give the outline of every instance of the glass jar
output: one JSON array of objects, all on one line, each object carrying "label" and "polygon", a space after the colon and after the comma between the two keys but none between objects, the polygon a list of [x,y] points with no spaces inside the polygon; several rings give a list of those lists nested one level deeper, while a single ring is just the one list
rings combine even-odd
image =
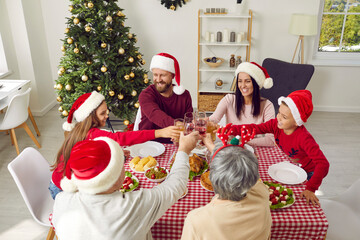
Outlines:
[{"label": "glass jar", "polygon": [[229,66],[232,68],[234,68],[236,63],[235,60],[235,55],[233,54],[231,54],[231,57],[229,61]]}]

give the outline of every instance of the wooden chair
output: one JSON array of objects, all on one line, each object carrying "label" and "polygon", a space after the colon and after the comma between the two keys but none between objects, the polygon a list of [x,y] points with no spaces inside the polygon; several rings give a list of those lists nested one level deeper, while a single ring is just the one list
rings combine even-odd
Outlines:
[{"label": "wooden chair", "polygon": [[41,225],[49,227],[48,235],[46,239],[50,240],[54,239],[55,233],[53,228],[49,220],[50,213],[52,213],[54,201],[52,198],[48,189],[52,174],[50,170],[50,166],[47,160],[36,150],[34,148],[28,147],[21,152],[13,161],[8,164],[8,169],[12,176],[24,200],[27,207],[35,221]]},{"label": "wooden chair", "polygon": [[264,88],[260,90],[260,95],[265,98],[269,99],[274,105],[276,114],[278,111],[279,106],[278,103],[278,98],[282,96],[286,96],[285,97],[295,90],[302,90],[306,88],[314,72],[314,66],[307,64],[294,64],[270,58],[265,58],[262,65],[268,72],[270,76],[273,80],[273,87],[269,89],[264,89]]},{"label": "wooden chair", "polygon": [[0,131],[10,131],[11,140],[13,145],[15,146],[18,156],[20,153],[15,132],[15,128],[24,128],[27,133],[34,142],[39,149],[41,146],[29,128],[26,122],[29,116],[28,108],[29,104],[29,100],[31,88],[30,88],[23,93],[16,95],[11,99],[6,112],[4,116],[0,116]]}]

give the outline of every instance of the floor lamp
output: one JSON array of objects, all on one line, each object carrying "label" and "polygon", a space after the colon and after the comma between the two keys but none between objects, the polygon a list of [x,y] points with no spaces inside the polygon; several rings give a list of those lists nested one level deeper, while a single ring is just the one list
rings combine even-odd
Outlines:
[{"label": "floor lamp", "polygon": [[309,36],[318,34],[317,33],[317,16],[313,15],[299,14],[292,14],[289,28],[289,32],[290,34],[299,35],[299,37],[294,53],[292,60],[292,64],[294,61],[294,59],[300,42],[301,61],[301,64],[305,63],[304,62],[304,36]]}]

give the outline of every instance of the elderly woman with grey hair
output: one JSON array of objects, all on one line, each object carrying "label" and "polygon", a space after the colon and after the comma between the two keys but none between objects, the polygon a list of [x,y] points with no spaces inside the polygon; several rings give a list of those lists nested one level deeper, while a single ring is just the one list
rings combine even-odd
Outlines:
[{"label": "elderly woman with grey hair", "polygon": [[211,138],[208,136],[202,140],[212,153],[211,157],[212,161],[210,165],[210,178],[215,194],[214,198],[206,206],[195,209],[189,212],[185,220],[183,231],[181,239],[191,240],[192,239],[242,239],[246,240],[253,239],[270,239],[271,219],[268,190],[259,178],[257,159],[253,153],[239,146],[228,145],[227,147],[216,146],[212,143]]}]

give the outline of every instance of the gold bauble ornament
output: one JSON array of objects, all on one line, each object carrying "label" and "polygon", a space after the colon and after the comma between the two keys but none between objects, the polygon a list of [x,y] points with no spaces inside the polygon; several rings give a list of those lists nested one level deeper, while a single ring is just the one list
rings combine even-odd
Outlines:
[{"label": "gold bauble ornament", "polygon": [[123,124],[124,122],[124,125],[128,126],[126,125],[129,125],[130,122],[128,121],[130,120],[124,120]]},{"label": "gold bauble ornament", "polygon": [[131,94],[132,96],[136,96],[137,94],[137,93],[134,89]]},{"label": "gold bauble ornament", "polygon": [[149,77],[148,76],[146,73],[143,75],[144,79]]},{"label": "gold bauble ornament", "polygon": [[133,63],[134,62],[134,58],[133,57],[129,57],[128,62]]},{"label": "gold bauble ornament", "polygon": [[107,22],[112,22],[112,17],[111,16],[107,16],[106,19]]},{"label": "gold bauble ornament", "polygon": [[72,44],[73,43],[73,39],[72,38],[68,38],[67,41],[68,44]]},{"label": "gold bauble ornament", "polygon": [[56,98],[58,102],[61,102],[62,100],[63,99],[59,96]]},{"label": "gold bauble ornament", "polygon": [[110,96],[114,96],[115,94],[115,92],[111,90],[110,89],[109,94]]},{"label": "gold bauble ornament", "polygon": [[56,89],[57,89],[57,84],[54,84],[53,88]]},{"label": "gold bauble ornament", "polygon": [[144,82],[146,85],[149,81],[150,80],[146,78],[145,80],[144,78]]},{"label": "gold bauble ornament", "polygon": [[58,70],[58,75],[63,75],[65,71],[65,69],[66,68],[62,67]]},{"label": "gold bauble ornament", "polygon": [[72,89],[71,85],[69,84],[68,83],[65,87],[66,90],[69,91]]},{"label": "gold bauble ornament", "polygon": [[59,112],[62,112],[63,110],[62,106],[61,105],[58,109]]},{"label": "gold bauble ornament", "polygon": [[128,33],[128,37],[129,39],[133,38],[133,34],[132,33]]},{"label": "gold bauble ornament", "polygon": [[218,86],[222,86],[223,85],[223,81],[220,79],[219,78],[216,82],[217,87]]},{"label": "gold bauble ornament", "polygon": [[90,32],[91,31],[91,27],[90,26],[86,26],[85,29],[86,32]]},{"label": "gold bauble ornament", "polygon": [[75,23],[73,24],[79,24],[80,21],[79,18],[74,18],[73,22]]},{"label": "gold bauble ornament", "polygon": [[67,115],[68,117],[68,111],[64,110],[62,113],[62,115],[66,117]]},{"label": "gold bauble ornament", "polygon": [[170,9],[174,11],[176,9],[174,5],[172,5],[171,4]]},{"label": "gold bauble ornament", "polygon": [[75,54],[79,53],[79,49],[78,48],[74,48],[74,53],[77,53]]},{"label": "gold bauble ornament", "polygon": [[87,4],[88,8],[93,8],[94,6],[92,2],[90,2]]},{"label": "gold bauble ornament", "polygon": [[92,63],[93,62],[89,60],[85,63],[87,63],[87,65],[91,65]]},{"label": "gold bauble ornament", "polygon": [[106,29],[111,32],[112,30],[113,32],[113,29],[109,27],[109,28]]},{"label": "gold bauble ornament", "polygon": [[124,54],[125,52],[126,51],[122,48],[119,48],[118,52],[120,53],[118,54]]},{"label": "gold bauble ornament", "polygon": [[68,9],[71,13],[73,10],[74,9],[72,5],[70,5]]},{"label": "gold bauble ornament", "polygon": [[102,44],[101,42],[101,48],[106,48],[107,44],[103,42]]},{"label": "gold bauble ornament", "polygon": [[139,103],[137,101],[134,105],[135,108],[139,108]]},{"label": "gold bauble ornament", "polygon": [[125,80],[129,80],[130,78],[130,76],[129,75],[125,75],[124,78]]},{"label": "gold bauble ornament", "polygon": [[132,78],[136,77],[134,76],[136,75],[132,72],[128,75]]},{"label": "gold bauble ornament", "polygon": [[140,54],[136,56],[138,57],[137,58],[140,60],[142,57],[142,55]]},{"label": "gold bauble ornament", "polygon": [[147,62],[143,59],[141,62],[142,65],[145,65],[146,63]]},{"label": "gold bauble ornament", "polygon": [[137,37],[134,37],[135,44],[136,43],[137,43],[138,40]]},{"label": "gold bauble ornament", "polygon": [[107,67],[103,66],[101,68],[101,72],[106,72],[107,71]]},{"label": "gold bauble ornament", "polygon": [[120,16],[124,16],[124,14],[120,11],[118,11],[117,14],[117,16],[122,17]]},{"label": "gold bauble ornament", "polygon": [[61,50],[63,53],[66,49],[64,45],[61,46]]},{"label": "gold bauble ornament", "polygon": [[100,91],[101,91],[102,87],[99,85],[98,87],[97,85],[97,90]]},{"label": "gold bauble ornament", "polygon": [[65,33],[69,33],[70,29],[71,28],[65,28]]},{"label": "gold bauble ornament", "polygon": [[86,75],[84,75],[81,77],[82,81],[86,82],[88,80],[88,76]]},{"label": "gold bauble ornament", "polygon": [[56,88],[59,90],[62,90],[63,87],[62,84],[58,83],[60,84],[57,84]]},{"label": "gold bauble ornament", "polygon": [[123,22],[121,24],[124,28],[124,22]]},{"label": "gold bauble ornament", "polygon": [[118,99],[121,100],[125,97],[124,96],[123,94],[118,94]]}]

